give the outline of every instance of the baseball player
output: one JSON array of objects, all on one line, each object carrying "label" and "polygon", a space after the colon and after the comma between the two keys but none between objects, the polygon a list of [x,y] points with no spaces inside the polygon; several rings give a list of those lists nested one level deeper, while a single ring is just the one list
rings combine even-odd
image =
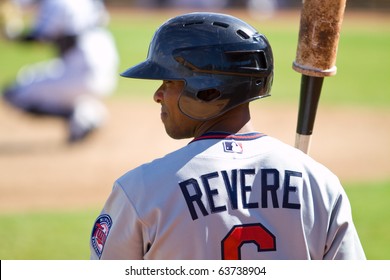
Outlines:
[{"label": "baseball player", "polygon": [[212,13],[192,13],[179,16],[167,21],[157,30],[151,42],[147,59],[122,73],[123,77],[162,80],[162,84],[153,95],[154,101],[161,106],[161,119],[167,134],[174,139],[192,138],[188,145],[163,157],[137,167],[116,180],[111,194],[93,227],[90,241],[91,259],[145,259],[149,260],[182,259],[366,259],[352,219],[350,203],[337,177],[325,167],[297,149],[254,129],[251,120],[249,102],[269,95],[273,79],[274,67],[271,47],[265,36],[243,21],[228,15]]},{"label": "baseball player", "polygon": [[23,36],[22,41],[39,41],[53,44],[57,50],[58,56],[53,59],[24,67],[20,71],[14,84],[6,88],[4,92],[4,98],[11,105],[24,111],[41,115],[49,115],[63,118],[68,122],[69,132],[68,141],[73,142],[83,139],[95,129],[103,125],[107,115],[107,111],[101,99],[113,93],[117,82],[118,53],[112,36],[107,29],[108,15],[102,0],[38,0],[39,10],[35,24],[30,32]]}]

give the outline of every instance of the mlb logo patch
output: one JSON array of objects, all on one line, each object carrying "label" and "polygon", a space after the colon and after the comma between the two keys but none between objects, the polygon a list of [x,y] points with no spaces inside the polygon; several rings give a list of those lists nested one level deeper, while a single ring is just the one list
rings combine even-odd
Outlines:
[{"label": "mlb logo patch", "polygon": [[231,140],[233,141],[223,141],[223,145],[224,149],[225,152],[234,153],[239,153],[239,154],[243,153],[243,150],[242,143]]},{"label": "mlb logo patch", "polygon": [[112,225],[112,221],[110,216],[106,214],[103,214],[98,217],[96,221],[92,232],[91,241],[93,247],[95,251],[99,258],[101,257],[104,247],[107,238],[111,227]]}]

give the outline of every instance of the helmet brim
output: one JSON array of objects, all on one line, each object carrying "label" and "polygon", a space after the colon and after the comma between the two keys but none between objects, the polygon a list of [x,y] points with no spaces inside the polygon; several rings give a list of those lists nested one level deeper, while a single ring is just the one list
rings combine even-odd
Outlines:
[{"label": "helmet brim", "polygon": [[122,77],[142,79],[163,80],[174,80],[178,79],[177,75],[176,75],[171,71],[154,62],[150,60],[146,60],[146,61],[140,63],[134,66],[129,68],[120,74]]}]

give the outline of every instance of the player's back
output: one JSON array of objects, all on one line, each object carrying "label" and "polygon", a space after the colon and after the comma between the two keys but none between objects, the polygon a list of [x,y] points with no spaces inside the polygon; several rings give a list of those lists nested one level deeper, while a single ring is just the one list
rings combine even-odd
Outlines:
[{"label": "player's back", "polygon": [[[257,133],[239,135],[209,134],[197,139],[184,148],[136,169],[126,174],[117,181],[115,188],[124,193],[129,205],[128,213],[132,211],[139,221],[129,227],[135,226],[127,233],[128,237],[142,242],[138,252],[144,259],[326,259],[326,252],[332,253],[331,243],[336,236],[331,214],[340,196],[342,190],[337,178],[323,166],[315,162],[304,154],[270,137]],[[117,216],[108,203],[106,210],[112,217],[113,225]],[[137,258],[136,251],[133,256],[127,256],[125,252],[123,257]],[[106,257],[110,258],[110,252],[105,252]]]}]

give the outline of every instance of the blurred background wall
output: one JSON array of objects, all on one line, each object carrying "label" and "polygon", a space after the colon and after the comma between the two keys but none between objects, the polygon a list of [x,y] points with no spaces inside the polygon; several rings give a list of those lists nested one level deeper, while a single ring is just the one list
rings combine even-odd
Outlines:
[{"label": "blurred background wall", "polygon": [[[160,8],[167,7],[180,7],[203,8],[244,8],[250,5],[267,7],[271,5],[278,8],[296,8],[301,6],[302,0],[106,0],[107,5],[115,5],[139,7],[156,7]],[[385,12],[390,12],[390,0],[347,0],[347,8],[357,9],[374,10]]]}]

